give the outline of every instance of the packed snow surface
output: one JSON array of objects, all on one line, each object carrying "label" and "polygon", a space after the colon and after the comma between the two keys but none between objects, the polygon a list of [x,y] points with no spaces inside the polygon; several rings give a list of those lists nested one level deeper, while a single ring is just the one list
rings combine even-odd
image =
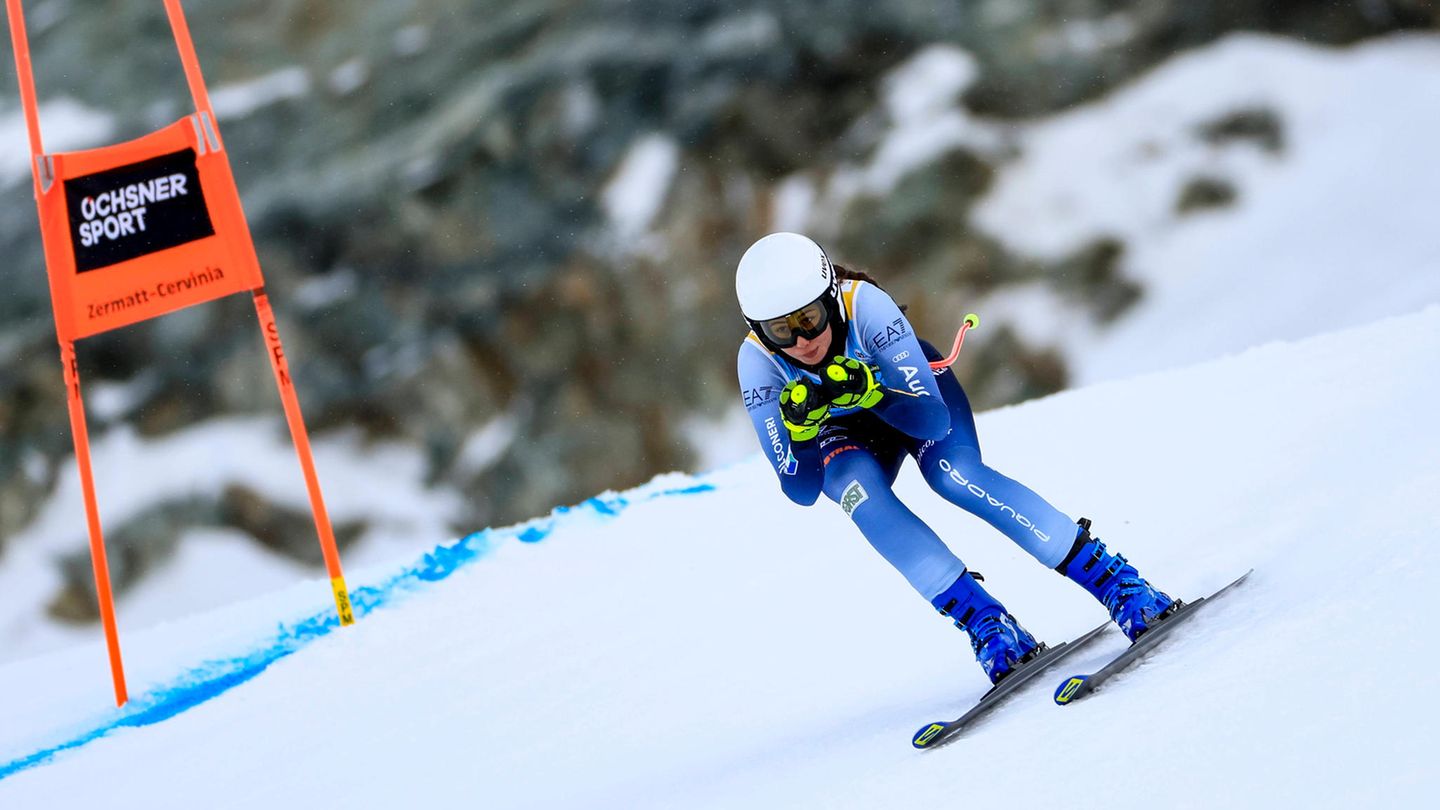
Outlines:
[{"label": "packed snow surface", "polygon": [[[1437,662],[1426,643],[1440,632],[1431,597],[1440,570],[1436,406],[1440,399],[1440,307],[1296,343],[1274,344],[1191,368],[1085,388],[980,416],[989,463],[1035,487],[1068,512],[1095,518],[1097,532],[1173,596],[1200,597],[1252,567],[1252,579],[1195,619],[1144,663],[1077,705],[1055,707],[1049,693],[1068,671],[1090,671],[1125,646],[1118,630],[940,751],[914,752],[909,736],[927,720],[951,718],[988,688],[963,636],[919,599],[830,503],[804,509],[786,501],[761,454],[702,478],[667,476],[638,491],[606,495],[528,525],[476,534],[425,556],[352,572],[362,617],[353,628],[336,628],[322,580],[125,637],[133,707],[114,711],[100,642],[0,668],[0,807],[218,807],[896,807],[942,799],[987,806],[1012,803],[1019,785],[1029,806],[1116,808],[1142,795],[1148,805],[1183,808],[1414,806],[1440,787],[1432,761]],[[908,468],[897,487],[1032,631],[1050,642],[1075,636],[1103,619],[1102,607],[978,520],[944,503]]]}]

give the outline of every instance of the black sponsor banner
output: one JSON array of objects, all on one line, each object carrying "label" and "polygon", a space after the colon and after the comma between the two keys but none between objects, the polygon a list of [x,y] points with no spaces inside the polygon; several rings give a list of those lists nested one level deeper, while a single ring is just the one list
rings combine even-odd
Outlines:
[{"label": "black sponsor banner", "polygon": [[194,149],[187,149],[64,181],[77,272],[87,272],[214,235],[214,231],[199,181]]}]

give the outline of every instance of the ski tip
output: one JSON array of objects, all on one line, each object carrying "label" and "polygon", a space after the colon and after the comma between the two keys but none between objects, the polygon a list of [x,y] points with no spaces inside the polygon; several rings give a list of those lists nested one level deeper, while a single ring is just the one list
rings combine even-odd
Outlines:
[{"label": "ski tip", "polygon": [[1074,699],[1082,686],[1088,679],[1089,675],[1076,675],[1069,678],[1058,687],[1054,695],[1054,700],[1057,705],[1066,705]]},{"label": "ski tip", "polygon": [[912,739],[912,746],[918,749],[924,749],[931,745],[947,727],[948,723],[930,723],[923,727],[916,733]]}]

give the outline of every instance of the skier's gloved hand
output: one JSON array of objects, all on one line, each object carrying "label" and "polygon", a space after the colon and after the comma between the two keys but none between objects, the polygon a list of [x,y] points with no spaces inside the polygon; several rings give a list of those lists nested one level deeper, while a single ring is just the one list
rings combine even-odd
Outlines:
[{"label": "skier's gloved hand", "polygon": [[871,367],[855,359],[838,355],[822,371],[822,395],[834,407],[871,409],[880,402],[885,394]]},{"label": "skier's gloved hand", "polygon": [[815,438],[818,434],[820,426],[829,416],[829,405],[816,386],[805,380],[791,380],[782,390],[780,396],[780,407],[782,420],[793,442],[802,442]]}]

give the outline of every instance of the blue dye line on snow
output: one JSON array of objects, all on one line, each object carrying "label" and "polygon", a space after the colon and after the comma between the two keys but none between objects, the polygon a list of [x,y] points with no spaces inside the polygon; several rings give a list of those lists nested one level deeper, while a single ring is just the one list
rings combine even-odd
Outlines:
[{"label": "blue dye line on snow", "polygon": [[[154,725],[208,701],[255,678],[269,666],[341,627],[337,615],[328,609],[293,624],[282,624],[276,636],[254,651],[232,658],[206,662],[180,676],[174,681],[131,700],[118,714],[107,722],[54,745],[0,765],[0,780],[53,759],[56,755],[82,747],[117,730]],[[437,547],[408,568],[377,585],[352,589],[350,596],[353,611],[358,619],[390,602],[396,595],[416,590],[421,584],[441,581],[468,564],[486,556],[500,539],[512,537],[531,544],[548,538],[564,519],[587,512],[606,518],[617,516],[630,506],[660,498],[699,494],[715,490],[712,484],[700,483],[685,487],[632,492],[631,496],[613,493],[593,497],[575,507],[557,507],[551,515],[516,528],[498,531],[489,528],[469,535],[453,543]]]}]

